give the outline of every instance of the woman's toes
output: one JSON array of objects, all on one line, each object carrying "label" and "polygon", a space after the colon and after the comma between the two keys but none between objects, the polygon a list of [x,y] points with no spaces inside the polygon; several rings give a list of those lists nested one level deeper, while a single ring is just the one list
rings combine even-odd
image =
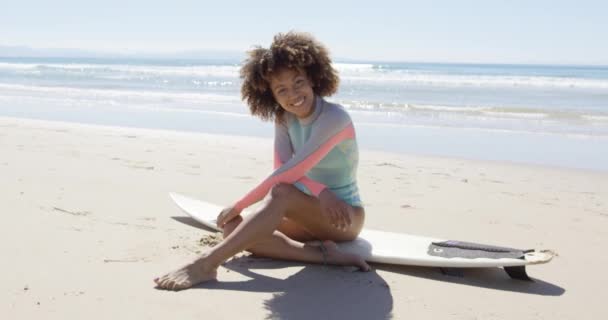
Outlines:
[{"label": "woman's toes", "polygon": [[371,269],[369,265],[367,263],[363,262],[363,263],[360,267],[361,271],[365,272],[369,272]]}]

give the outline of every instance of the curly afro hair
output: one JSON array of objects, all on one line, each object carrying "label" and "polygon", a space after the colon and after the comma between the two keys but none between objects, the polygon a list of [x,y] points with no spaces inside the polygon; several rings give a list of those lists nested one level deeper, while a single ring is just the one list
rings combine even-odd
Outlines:
[{"label": "curly afro hair", "polygon": [[248,104],[252,115],[258,116],[264,120],[282,120],[283,110],[276,101],[270,87],[270,79],[274,73],[284,68],[304,70],[310,80],[315,94],[323,97],[332,95],[337,91],[339,80],[337,72],[332,66],[328,51],[324,46],[313,38],[310,34],[291,31],[275,35],[271,45],[268,49],[258,46],[248,52],[248,56],[240,70],[240,76],[243,81],[241,89],[241,96]]}]

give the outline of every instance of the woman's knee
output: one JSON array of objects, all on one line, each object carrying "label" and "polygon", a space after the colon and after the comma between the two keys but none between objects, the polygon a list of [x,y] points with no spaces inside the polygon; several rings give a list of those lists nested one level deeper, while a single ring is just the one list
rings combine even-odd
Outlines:
[{"label": "woman's knee", "polygon": [[223,237],[225,238],[236,229],[236,228],[243,220],[244,219],[240,216],[237,216],[225,224],[223,230]]},{"label": "woman's knee", "polygon": [[291,184],[283,183],[279,183],[272,188],[271,193],[271,197],[274,199],[284,199],[292,196],[294,193],[299,191],[296,187]]}]

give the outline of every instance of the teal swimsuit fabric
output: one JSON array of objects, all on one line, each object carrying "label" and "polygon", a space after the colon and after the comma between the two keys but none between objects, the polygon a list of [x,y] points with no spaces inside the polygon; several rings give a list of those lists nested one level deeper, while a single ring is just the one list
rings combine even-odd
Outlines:
[{"label": "teal swimsuit fabric", "polygon": [[[328,133],[323,141],[327,140],[336,128],[352,123],[349,115],[340,105],[329,103],[317,95],[314,113],[304,119],[300,119],[291,114],[285,113],[285,122],[276,124],[275,147],[277,152],[281,158],[291,157],[306,144],[317,143],[310,140],[313,132],[316,132],[315,137],[320,133]],[[306,177],[326,186],[339,198],[352,206],[362,206],[356,179],[356,172],[358,164],[358,148],[355,138],[344,140],[335,145],[328,154],[306,173]],[[295,182],[294,186],[308,195],[313,194],[302,182]],[[289,159],[280,159],[284,162]]]}]

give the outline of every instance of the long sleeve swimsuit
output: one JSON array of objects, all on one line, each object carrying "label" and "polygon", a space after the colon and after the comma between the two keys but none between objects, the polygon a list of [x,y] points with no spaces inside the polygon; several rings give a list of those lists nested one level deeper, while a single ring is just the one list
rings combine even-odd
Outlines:
[{"label": "long sleeve swimsuit", "polygon": [[274,172],[254,188],[242,198],[236,202],[235,207],[241,210],[261,200],[266,196],[273,186],[279,183],[287,183],[292,184],[306,194],[317,196],[326,188],[333,192],[336,196],[352,206],[362,206],[356,181],[356,171],[358,163],[358,151],[354,128],[351,118],[341,105],[326,102],[323,98],[315,96],[315,108],[312,114],[305,118],[298,118],[290,113],[285,112],[282,122],[275,122],[275,131]]}]

